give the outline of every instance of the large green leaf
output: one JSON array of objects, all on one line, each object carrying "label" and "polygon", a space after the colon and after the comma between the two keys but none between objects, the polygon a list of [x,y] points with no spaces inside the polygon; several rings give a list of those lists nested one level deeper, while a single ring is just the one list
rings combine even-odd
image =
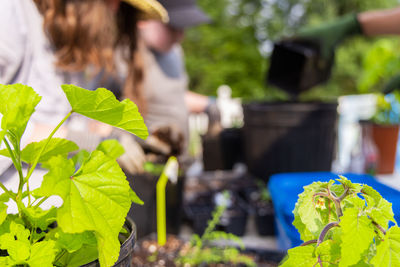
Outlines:
[{"label": "large green leaf", "polygon": [[97,246],[95,245],[90,245],[84,244],[80,249],[74,252],[70,253],[65,253],[58,261],[58,263],[61,263],[61,266],[70,267],[75,267],[82,266],[95,260],[98,258],[98,253]]},{"label": "large green leaf", "polygon": [[[299,226],[298,230],[299,230],[301,237],[306,237],[310,238],[309,234],[311,233],[313,237],[312,239],[318,237],[321,231],[328,222],[329,222],[330,218],[335,218],[332,216],[328,216],[329,209],[322,210],[317,208],[314,202],[315,198],[314,196],[316,192],[321,192],[330,185],[327,183],[319,182],[315,182],[312,184],[304,187],[304,192],[299,195],[299,198],[294,210],[296,227]],[[326,203],[329,203],[330,201],[326,199]],[[296,220],[296,216],[299,216],[300,218]]]},{"label": "large green leaf", "polygon": [[2,250],[6,250],[10,257],[12,261],[16,264],[23,264],[29,258],[30,254],[30,245],[29,238],[30,234],[29,230],[24,228],[22,225],[11,222],[10,227],[10,232],[4,234],[0,236],[0,247]]},{"label": "large green leaf", "polygon": [[121,102],[117,100],[112,92],[104,88],[99,88],[95,91],[91,91],[72,85],[62,85],[62,87],[74,112],[81,114],[88,117],[111,125],[122,129],[134,134],[143,139],[147,138],[148,134],[147,128],[140,114],[136,105],[130,100],[126,99]]},{"label": "large green leaf", "polygon": [[364,185],[362,191],[363,194],[368,204],[368,208],[367,211],[372,220],[377,223],[385,229],[388,229],[389,221],[395,222],[394,215],[392,208],[392,204],[382,197],[378,192],[368,185]]},{"label": "large green leaf", "polygon": [[342,257],[339,266],[350,266],[360,261],[361,257],[366,251],[370,246],[373,241],[375,235],[374,228],[370,219],[366,215],[361,213],[359,209],[355,208],[349,208],[345,210],[343,215],[341,219],[340,225],[342,232],[342,240],[341,251]]},{"label": "large green leaf", "polygon": [[339,263],[341,254],[340,253],[340,246],[339,242],[331,240],[327,240],[323,242],[316,248],[316,255],[320,257],[321,261],[324,264],[322,265],[328,267],[331,266],[335,266]]},{"label": "large green leaf", "polygon": [[35,109],[36,105],[40,102],[41,98],[31,87],[22,84],[4,85],[0,85],[0,113],[3,115],[1,124],[1,128],[10,132],[19,140],[25,130],[27,123]]},{"label": "large green leaf", "polygon": [[[69,233],[65,233],[61,231],[60,231],[55,235],[58,237],[57,242],[57,246],[58,248],[67,250],[70,254],[81,249],[84,244],[89,245],[95,246],[96,248],[96,239],[93,233],[88,231],[81,233],[75,233],[73,234]],[[97,256],[97,251],[96,253],[96,258]]]},{"label": "large green leaf", "polygon": [[22,213],[24,217],[25,220],[27,220],[32,228],[39,228],[44,231],[48,228],[49,225],[55,221],[56,221],[56,212],[57,208],[53,207],[48,210],[44,210],[39,207],[23,207],[22,209]]},{"label": "large green leaf", "polygon": [[62,230],[67,233],[78,233],[86,231],[94,231],[97,241],[99,252],[99,261],[106,266],[110,266],[117,260],[120,246],[118,239],[118,234],[125,220],[125,217],[130,208],[131,203],[130,188],[125,176],[116,161],[107,156],[103,152],[95,150],[78,172],[74,173],[74,164],[72,160],[67,160],[59,156],[50,159],[47,166],[51,166],[49,173],[45,175],[41,188],[37,193],[45,196],[58,195],[63,199],[64,203],[57,215],[57,221]]},{"label": "large green leaf", "polygon": [[[54,156],[61,155],[67,156],[71,152],[78,150],[79,148],[75,143],[69,140],[64,139],[60,138],[52,138],[47,145],[45,149],[41,155],[39,161],[41,163],[45,162]],[[28,164],[32,164],[45,144],[46,144],[47,140],[43,140],[39,142],[34,142],[27,145],[22,151],[21,155],[21,159]]]},{"label": "large green leaf", "polygon": [[377,246],[377,250],[376,255],[372,258],[371,263],[375,266],[400,266],[400,228],[395,226],[390,228],[387,232],[384,240]]},{"label": "large green leaf", "polygon": [[55,245],[55,241],[42,241],[32,244],[29,239],[30,235],[30,231],[20,224],[14,222],[10,222],[10,232],[4,234],[0,236],[0,245],[1,249],[6,250],[9,256],[4,259],[5,266],[23,265],[27,264],[31,267],[51,267],[53,266],[52,262],[54,261],[56,254]]},{"label": "large green leaf", "polygon": [[288,259],[280,266],[283,267],[312,267],[316,265],[317,259],[313,254],[315,249],[314,245],[309,245],[307,246],[301,246],[293,248],[288,250]]},{"label": "large green leaf", "polygon": [[337,181],[346,186],[349,188],[351,192],[355,192],[357,193],[361,190],[362,186],[362,185],[357,183],[353,183],[344,176],[340,175],[339,174],[339,179],[336,179]]},{"label": "large green leaf", "polygon": [[30,254],[30,258],[27,261],[27,265],[28,263],[30,267],[53,267],[53,261],[55,260],[56,252],[55,246],[55,242],[51,240],[47,241],[41,241],[36,243],[32,245]]},{"label": "large green leaf", "polygon": [[125,151],[122,145],[116,140],[110,139],[111,140],[106,140],[100,143],[96,149],[103,152],[105,154],[110,157],[114,159],[116,159],[123,155],[125,152]]}]

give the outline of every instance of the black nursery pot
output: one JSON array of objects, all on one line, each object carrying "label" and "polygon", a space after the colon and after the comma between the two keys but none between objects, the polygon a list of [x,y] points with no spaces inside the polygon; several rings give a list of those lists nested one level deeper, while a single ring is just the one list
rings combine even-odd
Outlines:
[{"label": "black nursery pot", "polygon": [[274,48],[270,60],[270,66],[267,78],[267,82],[280,88],[291,94],[296,95],[309,89],[316,85],[326,82],[330,78],[334,56],[332,55],[327,59],[321,56],[319,44],[310,41],[288,40],[284,40],[274,44]]},{"label": "black nursery pot", "polygon": [[244,131],[243,135],[244,141],[245,159],[249,172],[255,176],[260,178],[266,181],[273,173],[290,172],[330,171],[334,154],[337,132],[337,103],[313,103],[291,102],[273,103],[264,102],[260,103],[251,103],[244,105]]},{"label": "black nursery pot", "polygon": [[228,128],[222,130],[218,135],[214,136],[210,136],[206,135],[202,137],[203,159],[204,169],[205,171],[222,170],[231,170],[236,162],[243,162],[242,132],[242,128]]},{"label": "black nursery pot", "polygon": [[247,223],[247,219],[248,215],[247,212],[241,209],[236,208],[234,209],[229,209],[227,210],[228,222],[226,226],[225,227],[225,231],[229,233],[231,233],[238,236],[243,236],[245,233]]},{"label": "black nursery pot", "polygon": [[195,201],[188,203],[184,205],[184,209],[185,213],[188,218],[192,223],[194,233],[200,236],[203,234],[208,224],[208,222],[212,217],[212,213],[215,208],[215,204],[213,202],[213,193],[206,193],[197,196]]},{"label": "black nursery pot", "polygon": [[274,210],[271,202],[267,203],[257,203],[255,209],[256,214],[255,215],[255,221],[258,233],[262,236],[274,236],[275,234]]},{"label": "black nursery pot", "polygon": [[[133,189],[145,204],[141,205],[133,203],[129,212],[128,215],[130,217],[135,221],[137,229],[137,234],[138,238],[144,237],[156,231],[157,226],[156,209],[156,186],[159,176],[154,175],[147,173],[142,174],[126,175],[132,189]],[[166,188],[166,200],[167,232],[170,234],[178,234],[180,229],[182,217],[182,204],[184,180],[184,176],[179,176],[177,184],[173,184],[169,181]]]},{"label": "black nursery pot", "polygon": [[[121,246],[120,250],[120,254],[118,259],[115,265],[112,266],[117,267],[131,267],[132,265],[132,256],[134,249],[136,241],[136,226],[133,220],[128,217],[126,217],[125,226],[130,232],[130,233],[129,237],[125,240]],[[82,266],[80,267],[100,267],[98,260],[89,263]]]}]

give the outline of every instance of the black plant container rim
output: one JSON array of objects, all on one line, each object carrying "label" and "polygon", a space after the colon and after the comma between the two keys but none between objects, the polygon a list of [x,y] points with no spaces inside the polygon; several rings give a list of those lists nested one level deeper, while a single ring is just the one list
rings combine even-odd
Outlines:
[{"label": "black plant container rim", "polygon": [[[130,230],[130,234],[128,238],[125,240],[121,246],[119,257],[117,261],[113,266],[118,267],[120,263],[126,259],[128,257],[130,257],[133,252],[134,247],[136,242],[136,225],[133,220],[129,217],[127,217],[126,216],[124,225]],[[81,266],[82,267],[98,267],[100,266],[98,260],[96,260]]]},{"label": "black plant container rim", "polygon": [[296,109],[298,111],[305,111],[322,110],[320,109],[327,110],[336,110],[338,105],[337,101],[324,102],[310,101],[311,102],[303,101],[305,102],[297,101],[279,101],[275,102],[259,101],[256,101],[243,104],[243,108],[246,110],[257,111],[265,111],[269,110],[274,111],[287,110],[288,108],[292,109]]}]

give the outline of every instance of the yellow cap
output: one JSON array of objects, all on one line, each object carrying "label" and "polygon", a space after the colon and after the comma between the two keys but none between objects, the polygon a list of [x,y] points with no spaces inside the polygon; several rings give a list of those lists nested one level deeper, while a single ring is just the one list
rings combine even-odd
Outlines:
[{"label": "yellow cap", "polygon": [[122,0],[125,2],[133,6],[143,12],[142,14],[142,18],[145,19],[155,19],[160,20],[165,23],[168,23],[169,19],[168,14],[164,7],[156,0]]}]

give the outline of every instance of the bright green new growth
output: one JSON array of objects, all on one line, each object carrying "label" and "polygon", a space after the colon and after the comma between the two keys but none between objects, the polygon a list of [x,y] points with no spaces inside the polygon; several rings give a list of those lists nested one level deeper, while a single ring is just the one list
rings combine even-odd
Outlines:
[{"label": "bright green new growth", "polygon": [[[93,152],[80,151],[72,158],[68,158],[68,154],[79,149],[75,143],[61,138],[52,138],[56,131],[67,119],[74,112],[125,130],[145,139],[149,133],[134,103],[128,100],[119,102],[110,91],[103,88],[91,91],[72,85],[62,85],[72,109],[53,131],[47,139],[27,145],[23,150],[20,146],[21,139],[29,120],[41,98],[31,87],[19,84],[14,85],[0,85],[0,111],[2,115],[0,137],[0,144],[4,144],[6,149],[0,151],[0,155],[11,158],[19,176],[19,185],[17,193],[0,184],[4,192],[0,197],[0,249],[6,250],[8,255],[0,257],[0,266],[81,266],[98,258],[101,266],[112,266],[118,259],[120,247],[118,237],[132,202],[143,203],[131,188],[116,160],[124,151],[121,145],[115,140],[103,141]],[[33,191],[29,191],[29,180],[38,163],[48,171],[40,187]],[[57,195],[63,199],[63,205],[59,208],[53,207],[44,211],[40,206],[49,196]],[[10,200],[14,201],[18,208],[18,215],[7,214],[7,207],[5,203]],[[27,174],[23,173],[22,162],[28,163]]]},{"label": "bright green new growth", "polygon": [[[224,263],[241,264],[252,267],[257,265],[251,257],[241,254],[237,248],[231,245],[226,245],[223,247],[215,245],[215,242],[223,240],[229,243],[239,245],[243,250],[244,246],[242,241],[240,238],[233,234],[220,231],[215,231],[215,229],[227,207],[224,202],[216,207],[213,213],[212,218],[208,223],[207,227],[202,236],[195,234],[191,237],[190,246],[187,251],[183,251],[176,261],[179,264],[191,266],[197,266],[200,264]],[[224,198],[229,199],[229,193],[224,191]]]},{"label": "bright green new growth", "polygon": [[[295,219],[293,223],[299,232],[304,243],[298,247],[293,248],[288,251],[288,257],[281,266],[287,267],[296,266],[312,267],[317,266],[338,267],[351,266],[400,266],[400,229],[395,221],[391,203],[384,199],[378,192],[368,185],[353,183],[345,177],[340,176],[336,185],[334,180],[327,182],[316,182],[304,187],[304,192],[300,194],[294,210]],[[389,228],[389,221],[396,225]]]}]

